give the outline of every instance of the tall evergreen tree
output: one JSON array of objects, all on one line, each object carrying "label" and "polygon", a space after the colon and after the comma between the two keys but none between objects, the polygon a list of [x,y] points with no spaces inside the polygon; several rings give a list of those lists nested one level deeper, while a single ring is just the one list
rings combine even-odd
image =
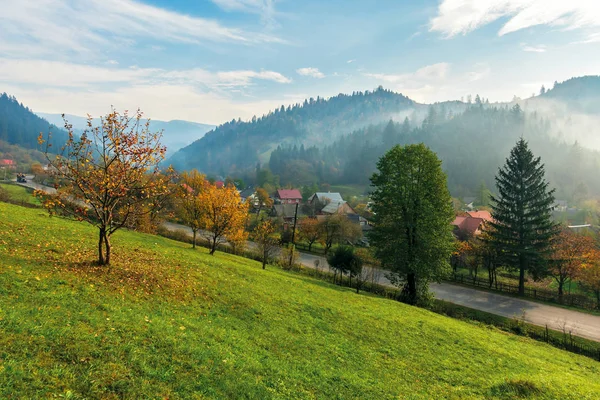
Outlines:
[{"label": "tall evergreen tree", "polygon": [[441,162],[433,151],[422,144],[395,146],[382,157],[377,164],[378,172],[372,176],[371,181],[375,189],[372,194],[374,228],[369,236],[378,259],[395,273],[396,283],[403,287],[402,293],[405,301],[414,304],[423,299],[428,293],[428,282],[439,279],[449,270],[449,262],[453,247],[453,239],[451,233],[451,223],[454,217],[451,199],[446,183],[446,176],[441,167]]},{"label": "tall evergreen tree", "polygon": [[524,287],[525,273],[529,272],[535,277],[543,275],[553,240],[558,231],[557,225],[551,220],[554,197],[554,190],[549,190],[549,184],[545,179],[544,167],[539,157],[535,159],[526,142],[522,137],[512,150],[503,167],[499,169],[496,180],[499,195],[491,197],[493,201],[491,242],[498,251],[502,261],[505,265],[519,270],[519,294],[524,295]]}]

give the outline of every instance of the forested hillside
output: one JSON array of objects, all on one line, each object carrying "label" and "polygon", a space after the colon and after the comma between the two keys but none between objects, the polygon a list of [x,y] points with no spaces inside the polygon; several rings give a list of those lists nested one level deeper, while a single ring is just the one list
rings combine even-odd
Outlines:
[{"label": "forested hillside", "polygon": [[457,197],[474,196],[484,186],[494,190],[494,175],[518,137],[523,136],[529,141],[534,152],[543,158],[552,184],[557,188],[556,196],[573,200],[593,194],[600,194],[600,184],[594,177],[600,163],[600,154],[585,147],[600,149],[600,140],[596,134],[600,123],[600,77],[591,76],[571,79],[562,83],[555,83],[554,87],[526,100],[517,99],[510,103],[490,103],[478,95],[466,102],[454,101],[425,105],[416,103],[402,95],[380,88],[372,92],[336,96],[328,100],[317,98],[288,108],[283,107],[248,123],[234,120],[217,128],[202,139],[183,149],[169,160],[179,169],[196,168],[208,174],[241,177],[253,181],[257,164],[270,169],[282,185],[309,185],[316,183],[368,185],[377,159],[393,145],[423,142],[435,150],[443,161],[451,192]]},{"label": "forested hillside", "polygon": [[393,116],[406,115],[413,112],[418,105],[405,96],[378,87],[376,91],[358,92],[348,95],[341,94],[326,100],[321,98],[305,100],[303,104],[296,104],[287,108],[283,106],[258,118],[254,117],[251,121],[232,120],[207,133],[204,137],[179,151],[169,160],[175,167],[182,170],[195,168],[204,172],[223,175],[241,173],[254,168],[257,162],[268,162],[270,153],[279,145],[315,145],[322,146],[332,143],[335,139],[356,129],[386,120]]},{"label": "forested hillside", "polygon": [[0,141],[13,145],[29,149],[39,149],[38,138],[40,132],[47,133],[52,131],[52,144],[56,148],[66,141],[68,135],[64,130],[60,129],[34,114],[29,108],[18,102],[15,97],[2,93],[0,96]]},{"label": "forested hillside", "polygon": [[546,166],[549,179],[556,188],[558,197],[585,196],[591,192],[600,194],[600,182],[595,178],[600,164],[600,154],[596,151],[585,149],[578,145],[561,142],[547,134],[552,128],[552,122],[538,114],[523,112],[519,106],[507,107],[489,107],[482,104],[474,104],[459,116],[443,115],[432,108],[421,126],[412,127],[408,119],[401,122],[390,121],[386,124],[374,125],[342,137],[332,144],[321,148],[314,147],[280,146],[271,155],[268,166],[274,174],[279,175],[281,184],[310,184],[314,182],[326,182],[332,184],[357,184],[366,186],[380,156],[395,144],[424,143],[433,149],[443,161],[443,167],[448,175],[448,185],[454,196],[474,196],[482,184],[494,188],[494,176],[511,148],[520,136],[524,136],[529,142],[535,154],[541,156]]}]

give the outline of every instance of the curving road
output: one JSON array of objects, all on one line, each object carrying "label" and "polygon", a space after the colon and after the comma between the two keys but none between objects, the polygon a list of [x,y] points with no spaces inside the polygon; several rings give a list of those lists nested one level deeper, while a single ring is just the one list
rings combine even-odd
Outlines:
[{"label": "curving road", "polygon": [[[551,329],[570,332],[574,335],[600,342],[600,317],[580,312],[503,295],[447,283],[431,284],[430,288],[437,298],[456,304],[510,318],[516,317],[530,323],[541,326],[547,326]],[[328,267],[327,261],[324,257],[312,254],[300,252],[300,263],[309,268],[316,268],[315,262],[318,261],[319,268],[324,269]],[[381,270],[372,269],[374,280],[379,284],[392,287],[393,286]],[[166,222],[163,226],[172,231],[182,230],[191,235],[191,229],[182,225]],[[37,189],[55,189],[28,182],[21,185]],[[248,242],[250,248],[256,245],[252,242]]]}]

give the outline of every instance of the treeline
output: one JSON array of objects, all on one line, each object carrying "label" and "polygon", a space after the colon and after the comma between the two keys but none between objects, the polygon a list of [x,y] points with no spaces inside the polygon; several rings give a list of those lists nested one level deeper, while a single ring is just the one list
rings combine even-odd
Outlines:
[{"label": "treeline", "polygon": [[2,93],[0,96],[0,140],[6,143],[23,147],[29,149],[39,149],[38,136],[41,132],[45,134],[51,131],[53,133],[52,138],[52,145],[56,148],[60,147],[67,139],[67,135],[65,131],[60,129],[34,114],[29,108],[18,102],[15,97]]},{"label": "treeline", "polygon": [[197,169],[209,174],[219,174],[224,176],[230,174],[239,175],[254,167],[259,160],[263,159],[279,144],[294,144],[307,143],[321,146],[331,143],[339,136],[371,123],[378,122],[401,110],[411,108],[416,104],[407,97],[379,87],[375,91],[355,92],[351,95],[340,94],[329,99],[319,97],[309,99],[291,106],[282,106],[260,117],[254,117],[249,121],[233,120],[221,125],[197,141],[177,152],[169,161],[177,168],[183,170]]},{"label": "treeline", "polygon": [[368,185],[378,159],[395,144],[425,143],[443,160],[443,167],[448,176],[448,185],[452,194],[458,197],[475,196],[482,185],[494,188],[494,176],[510,146],[521,136],[527,139],[534,150],[545,160],[547,173],[551,184],[557,188],[556,198],[572,200],[582,199],[589,195],[600,193],[600,182],[594,178],[600,164],[600,153],[583,148],[576,143],[563,143],[551,137],[552,121],[536,113],[524,113],[518,105],[509,108],[490,106],[476,99],[475,103],[458,115],[442,106],[431,107],[424,121],[416,126],[406,118],[401,122],[390,121],[386,124],[373,125],[341,137],[331,145],[320,147],[280,146],[272,152],[268,166],[274,174],[279,176],[281,185],[293,184],[298,185],[317,183]]}]

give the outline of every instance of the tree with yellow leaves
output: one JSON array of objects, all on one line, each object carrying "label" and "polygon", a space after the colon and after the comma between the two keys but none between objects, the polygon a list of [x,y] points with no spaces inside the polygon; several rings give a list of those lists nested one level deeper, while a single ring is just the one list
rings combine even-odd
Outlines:
[{"label": "tree with yellow leaves", "polygon": [[178,188],[178,200],[177,209],[180,217],[186,225],[191,228],[193,236],[192,246],[196,249],[196,243],[197,233],[202,226],[204,217],[205,209],[204,199],[202,194],[207,184],[206,177],[195,169],[191,171],[182,173],[180,184]]},{"label": "tree with yellow leaves", "polygon": [[123,114],[114,110],[101,119],[99,126],[93,126],[93,118],[88,116],[87,127],[80,136],[75,136],[72,126],[66,119],[64,127],[68,132],[68,141],[54,154],[59,153],[54,157],[49,156],[51,134],[40,135],[38,140],[41,146],[45,144],[45,153],[50,166],[49,173],[56,178],[56,194],[36,192],[43,200],[43,204],[51,214],[59,210],[80,220],[86,221],[99,229],[98,251],[98,262],[101,266],[110,264],[111,248],[110,237],[119,229],[125,226],[132,220],[146,214],[156,213],[170,194],[168,184],[171,177],[159,171],[159,164],[165,158],[166,147],[160,144],[161,132],[150,132],[149,121],[143,122],[142,114],[139,110],[131,117],[126,110]]},{"label": "tree with yellow leaves", "polygon": [[253,238],[258,248],[262,263],[262,269],[264,269],[268,261],[276,252],[279,249],[278,240],[275,227],[272,222],[273,221],[267,219],[259,222],[253,232]]},{"label": "tree with yellow leaves", "polygon": [[206,184],[199,197],[202,207],[199,228],[205,231],[204,235],[209,242],[210,246],[210,254],[214,255],[218,245],[228,240],[234,242],[238,242],[247,238],[247,233],[244,229],[248,211],[248,204],[241,201],[239,194],[235,187],[231,185],[222,188],[218,188],[212,184]]}]

